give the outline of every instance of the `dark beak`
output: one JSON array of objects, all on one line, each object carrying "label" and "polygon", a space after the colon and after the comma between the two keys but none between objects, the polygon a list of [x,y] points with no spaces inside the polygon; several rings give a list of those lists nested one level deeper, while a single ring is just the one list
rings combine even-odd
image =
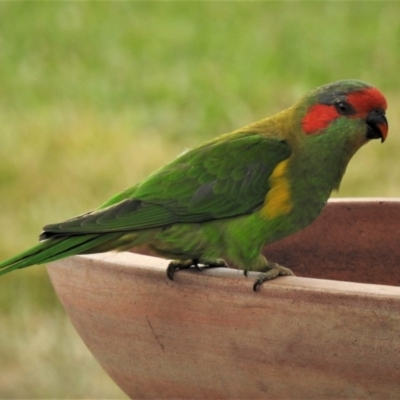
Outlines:
[{"label": "dark beak", "polygon": [[379,139],[380,137],[382,143],[384,142],[387,136],[388,132],[388,123],[385,115],[385,111],[381,109],[375,109],[369,113],[366,120],[367,128],[367,139]]}]

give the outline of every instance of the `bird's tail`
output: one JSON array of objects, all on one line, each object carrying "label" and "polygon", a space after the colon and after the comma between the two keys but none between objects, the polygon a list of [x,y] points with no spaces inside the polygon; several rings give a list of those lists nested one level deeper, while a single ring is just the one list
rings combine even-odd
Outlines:
[{"label": "bird's tail", "polygon": [[50,262],[73,255],[97,252],[102,252],[108,250],[107,242],[112,242],[122,234],[116,233],[110,233],[108,234],[87,234],[64,237],[57,237],[42,241],[37,245],[11,258],[0,263],[0,276],[17,269],[28,267],[37,264],[41,264]]}]

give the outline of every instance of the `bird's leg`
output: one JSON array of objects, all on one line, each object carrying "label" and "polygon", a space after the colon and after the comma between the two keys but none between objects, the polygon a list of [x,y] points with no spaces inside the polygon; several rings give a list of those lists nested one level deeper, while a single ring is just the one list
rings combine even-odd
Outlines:
[{"label": "bird's leg", "polygon": [[224,259],[219,259],[221,258],[215,259],[200,258],[198,262],[204,266],[202,268],[198,268],[201,270],[205,268],[219,268],[217,267],[229,268],[228,264],[226,263]]},{"label": "bird's leg", "polygon": [[294,276],[295,274],[288,268],[282,266],[276,263],[271,262],[267,261],[267,266],[263,268],[263,272],[259,274],[259,275],[254,283],[253,288],[254,291],[257,291],[262,284],[263,282],[274,279],[279,276]]},{"label": "bird's leg", "polygon": [[198,265],[198,261],[195,259],[189,259],[185,260],[172,260],[169,264],[166,271],[167,276],[170,280],[174,280],[174,275],[176,271],[190,268],[193,266],[197,269],[199,269]]},{"label": "bird's leg", "polygon": [[[201,258],[197,259],[175,260],[171,261],[166,270],[167,276],[170,280],[174,280],[174,275],[176,271],[186,269],[193,267],[197,270],[200,271],[205,268],[228,267],[227,263],[222,259],[212,259]],[[199,264],[203,265],[203,267],[200,267]]]}]

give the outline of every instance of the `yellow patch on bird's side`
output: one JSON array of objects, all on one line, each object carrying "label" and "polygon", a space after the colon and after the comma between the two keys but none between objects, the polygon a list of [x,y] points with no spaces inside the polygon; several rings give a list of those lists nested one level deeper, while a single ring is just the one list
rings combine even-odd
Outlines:
[{"label": "yellow patch on bird's side", "polygon": [[288,214],[292,209],[290,190],[290,186],[286,174],[288,164],[288,160],[284,160],[277,165],[273,171],[269,179],[270,189],[267,194],[261,212],[262,217],[266,219],[271,219],[281,215]]}]

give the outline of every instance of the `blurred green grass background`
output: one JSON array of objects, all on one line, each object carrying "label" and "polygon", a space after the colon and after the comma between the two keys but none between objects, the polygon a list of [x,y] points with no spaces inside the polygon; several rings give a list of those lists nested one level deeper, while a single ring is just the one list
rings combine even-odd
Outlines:
[{"label": "blurred green grass background", "polygon": [[[363,148],[352,161],[341,188],[340,196],[400,196],[398,153],[400,149],[400,73],[400,3],[391,2],[100,2],[19,2],[0,4],[0,157],[1,227],[0,258],[6,258],[34,244],[43,225],[70,217],[95,207],[117,192],[133,184],[183,151],[207,139],[272,114],[290,105],[310,88],[345,77],[363,79],[379,87],[388,97],[390,131],[388,141],[382,146],[376,141]],[[121,398],[125,397],[96,363],[71,326],[50,284],[44,267],[35,267],[0,278],[0,363],[0,398]]]}]

